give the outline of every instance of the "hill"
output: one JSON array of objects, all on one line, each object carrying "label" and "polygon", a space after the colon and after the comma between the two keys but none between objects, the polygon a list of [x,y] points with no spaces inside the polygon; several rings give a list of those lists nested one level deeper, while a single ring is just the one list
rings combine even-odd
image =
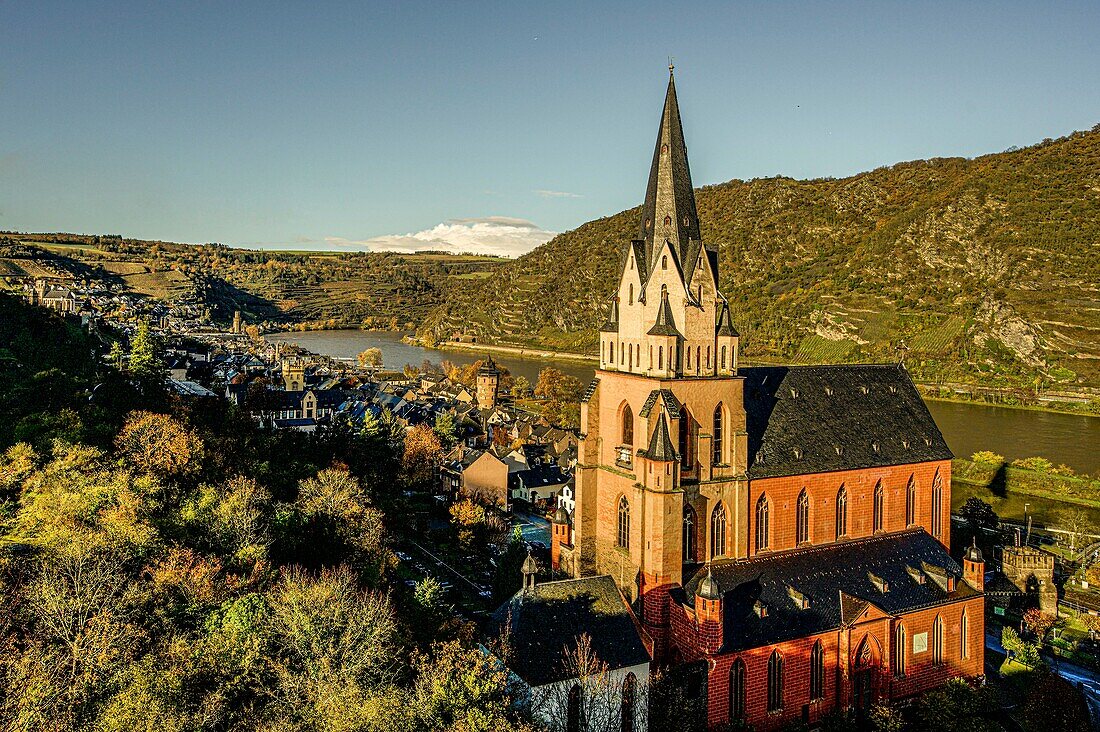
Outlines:
[{"label": "hill", "polygon": [[[1008,386],[1100,386],[1100,124],[1091,131],[972,159],[942,158],[902,163],[842,179],[795,180],[781,177],[724,183],[696,190],[703,240],[719,247],[721,286],[730,300],[748,359],[828,363],[893,360],[901,353],[917,378]],[[504,265],[480,287],[456,290],[429,316],[425,329],[441,340],[463,332],[484,341],[594,352],[607,301],[618,275],[622,246],[636,231],[637,208],[585,224]]]},{"label": "hill", "polygon": [[505,260],[492,257],[420,253],[415,254],[257,251],[236,249],[217,244],[193,245],[96,235],[0,233],[0,281],[17,282],[26,277],[51,276],[73,277],[156,298],[194,302],[210,307],[215,318],[228,323],[234,310],[241,310],[248,322],[279,326],[312,321],[353,327],[414,328],[452,290],[487,276]]}]

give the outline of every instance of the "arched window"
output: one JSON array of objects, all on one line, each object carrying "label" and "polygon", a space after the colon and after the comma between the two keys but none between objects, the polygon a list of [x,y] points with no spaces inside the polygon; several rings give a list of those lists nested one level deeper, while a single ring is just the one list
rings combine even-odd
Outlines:
[{"label": "arched window", "polygon": [[717,465],[723,464],[724,448],[723,437],[723,404],[719,403],[716,407],[713,414],[712,446],[713,450],[712,460],[712,464]]},{"label": "arched window", "polygon": [[708,345],[706,349],[706,358],[705,367],[710,370],[711,362],[711,347]]},{"label": "arched window", "polygon": [[942,528],[942,502],[943,492],[942,481],[938,469],[934,476],[932,484],[932,512],[930,524],[930,533],[935,537],[939,538]]},{"label": "arched window", "polygon": [[729,696],[729,721],[734,721],[742,719],[745,713],[745,703],[746,675],[744,662],[739,658],[734,661],[730,671]]},{"label": "arched window", "polygon": [[633,285],[634,284],[630,283],[628,291],[628,305],[633,305],[634,300]]},{"label": "arched window", "polygon": [[721,368],[724,369],[726,368],[727,358],[727,348],[724,344],[721,348]]},{"label": "arched window", "polygon": [[621,732],[634,732],[635,726],[636,682],[636,678],[635,674],[631,672],[623,680],[621,692],[620,729]]},{"label": "arched window", "polygon": [[848,530],[847,513],[847,495],[846,488],[842,485],[837,494],[836,501],[836,538],[839,539],[847,535]]},{"label": "arched window", "polygon": [[625,496],[622,496],[619,501],[618,514],[618,530],[617,543],[619,547],[625,548],[629,548],[630,528],[630,509],[629,504]]},{"label": "arched window", "polygon": [[877,533],[883,531],[884,507],[884,492],[881,480],[876,483],[873,496],[873,532]]},{"label": "arched window", "polygon": [[689,412],[682,407],[679,432],[679,449],[681,457],[681,463],[683,470],[689,471],[693,470],[695,459],[694,453],[696,437],[696,433],[695,426]]},{"label": "arched window", "polygon": [[667,255],[663,255],[662,257],[661,264],[662,270],[667,270]]},{"label": "arched window", "polygon": [[758,500],[756,507],[756,545],[757,551],[768,549],[770,528],[769,523],[769,503],[766,494],[762,494]]},{"label": "arched window", "polygon": [[663,346],[659,346],[658,355],[658,369],[664,369],[664,350]]},{"label": "arched window", "polygon": [[611,342],[609,342],[608,347],[609,348],[608,353],[608,362],[613,364],[614,360],[614,344]]},{"label": "arched window", "polygon": [[825,694],[824,683],[825,679],[824,662],[824,653],[822,645],[819,640],[813,647],[810,658],[810,675],[809,684],[811,701],[823,699]]},{"label": "arched window", "polygon": [[725,509],[723,503],[718,503],[712,512],[711,519],[711,558],[726,555],[726,526],[727,518]]},{"label": "arched window", "polygon": [[570,689],[568,696],[567,723],[567,732],[581,732],[582,726],[581,722],[582,718],[582,692],[579,684],[574,684]]},{"label": "arched window", "polygon": [[912,474],[908,481],[906,491],[906,526],[913,526],[916,522],[916,498],[917,490],[915,478]]},{"label": "arched window", "polygon": [[893,656],[894,674],[898,677],[904,677],[906,673],[906,632],[904,626],[900,624],[896,626],[894,636],[894,649]]},{"label": "arched window", "polygon": [[970,656],[968,634],[969,627],[968,614],[964,608],[960,622],[960,658],[969,660]]},{"label": "arched window", "polygon": [[634,421],[632,411],[629,405],[625,405],[622,411],[621,424],[621,444],[625,446],[633,446],[633,433]]},{"label": "arched window", "polygon": [[690,506],[685,506],[683,514],[683,562],[691,562],[695,561],[696,532],[696,515],[694,509]]},{"label": "arched window", "polygon": [[943,623],[941,618],[938,614],[934,621],[932,629],[932,663],[937,666],[943,664],[944,641],[943,634]]},{"label": "arched window", "polygon": [[809,542],[810,538],[809,525],[810,502],[806,489],[802,489],[797,500],[796,521],[796,543],[801,544]]},{"label": "arched window", "polygon": [[783,707],[783,660],[777,650],[772,653],[768,665],[767,711],[770,712],[780,711]]}]

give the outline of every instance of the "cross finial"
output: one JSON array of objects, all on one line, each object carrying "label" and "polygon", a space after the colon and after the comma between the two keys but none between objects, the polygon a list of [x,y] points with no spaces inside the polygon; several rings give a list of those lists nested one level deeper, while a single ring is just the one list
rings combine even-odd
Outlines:
[{"label": "cross finial", "polygon": [[669,56],[668,58],[669,62],[668,68],[669,68],[670,75],[672,75],[674,67],[673,61],[673,57]]}]

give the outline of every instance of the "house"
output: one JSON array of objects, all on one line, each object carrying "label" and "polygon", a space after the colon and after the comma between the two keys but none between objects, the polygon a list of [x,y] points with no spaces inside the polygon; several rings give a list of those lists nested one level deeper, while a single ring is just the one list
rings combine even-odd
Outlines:
[{"label": "house", "polygon": [[[537,565],[529,555],[523,566],[524,582],[522,589],[494,613],[490,627],[490,635],[506,634],[511,645],[509,668],[526,689],[533,714],[548,724],[564,719],[566,729],[619,729],[643,732],[647,729],[644,690],[649,680],[651,657],[649,643],[630,606],[610,576],[588,577],[536,583]],[[568,657],[575,654],[581,634],[590,641],[590,654],[608,665],[607,688],[594,689],[581,683],[576,674],[576,665]]]}]

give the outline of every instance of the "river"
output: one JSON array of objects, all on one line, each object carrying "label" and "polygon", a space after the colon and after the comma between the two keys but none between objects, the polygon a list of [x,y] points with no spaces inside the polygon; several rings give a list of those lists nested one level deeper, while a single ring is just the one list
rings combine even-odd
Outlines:
[{"label": "river", "polygon": [[[950,447],[959,457],[966,457],[979,450],[990,450],[1009,459],[1042,456],[1057,464],[1064,464],[1079,472],[1091,474],[1100,473],[1100,418],[1036,410],[1014,409],[974,403],[941,402],[932,400],[927,404]],[[354,359],[357,354],[370,347],[379,347],[386,368],[399,369],[407,363],[418,365],[425,359],[436,362],[446,359],[465,364],[479,357],[476,352],[464,350],[432,350],[404,343],[398,333],[350,330],[278,333],[269,335],[269,339],[293,342],[310,351],[342,359]],[[493,353],[494,360],[515,375],[522,375],[534,385],[541,369],[550,365],[587,383],[592,378],[594,366],[584,362],[523,357]]]}]

